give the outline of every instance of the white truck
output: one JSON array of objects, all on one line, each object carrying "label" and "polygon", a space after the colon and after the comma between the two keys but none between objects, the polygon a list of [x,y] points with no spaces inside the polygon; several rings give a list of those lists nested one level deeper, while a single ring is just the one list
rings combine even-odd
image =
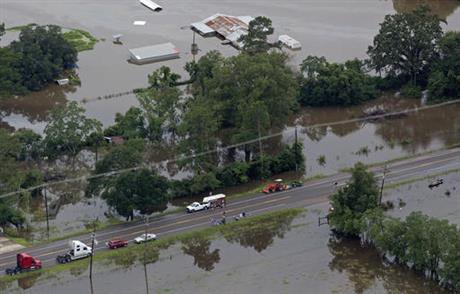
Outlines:
[{"label": "white truck", "polygon": [[70,250],[66,253],[62,255],[58,255],[56,259],[58,263],[67,263],[76,260],[88,257],[92,254],[92,248],[88,246],[82,242],[78,240],[71,240],[73,241],[69,241],[69,244]]},{"label": "white truck", "polygon": [[220,207],[221,208],[225,207],[225,199],[226,195],[224,194],[215,194],[217,195],[213,195],[205,197],[204,196],[202,203],[197,202],[193,202],[193,203],[186,207],[186,211],[190,213],[198,211],[207,209]]}]

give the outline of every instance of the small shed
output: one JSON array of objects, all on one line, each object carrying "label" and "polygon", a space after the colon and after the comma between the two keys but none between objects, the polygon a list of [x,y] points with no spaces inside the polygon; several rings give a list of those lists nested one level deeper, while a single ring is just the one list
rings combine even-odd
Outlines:
[{"label": "small shed", "polygon": [[301,43],[293,38],[287,35],[280,35],[278,39],[279,42],[284,45],[293,50],[300,50],[301,48]]},{"label": "small shed", "polygon": [[150,0],[140,0],[140,3],[150,9],[156,12],[161,11],[162,9],[162,7],[154,2]]},{"label": "small shed", "polygon": [[153,62],[157,62],[172,59],[179,58],[180,51],[174,44],[170,43],[164,43],[164,44],[142,47],[133,49],[129,49],[130,55],[130,59],[133,63],[140,64],[148,63]]}]

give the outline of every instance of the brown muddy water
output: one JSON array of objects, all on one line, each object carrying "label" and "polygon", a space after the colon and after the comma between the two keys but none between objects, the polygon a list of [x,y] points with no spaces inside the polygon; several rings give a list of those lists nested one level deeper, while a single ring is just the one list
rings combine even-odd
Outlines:
[{"label": "brown muddy water", "polygon": [[[182,27],[218,12],[236,15],[266,15],[273,20],[276,35],[286,33],[299,40],[303,45],[302,51],[287,51],[292,57],[291,64],[296,67],[308,54],[323,55],[334,61],[343,61],[353,57],[363,58],[385,15],[397,11],[408,11],[422,3],[427,4],[448,23],[443,25],[446,30],[460,30],[460,17],[459,2],[455,0],[334,1],[279,1],[269,0],[245,1],[207,1],[174,0],[163,3],[164,11],[154,14],[135,1],[75,1],[71,0],[51,1],[37,1],[16,0],[0,2],[0,19],[10,27],[32,22],[42,24],[54,23],[65,27],[82,28],[88,30],[100,40],[92,51],[86,51],[79,54],[78,71],[83,84],[79,87],[60,87],[53,85],[40,92],[21,97],[0,100],[0,125],[4,127],[31,128],[41,134],[47,122],[49,110],[69,100],[84,101],[91,100],[84,105],[89,116],[101,120],[106,126],[112,123],[116,112],[123,112],[138,102],[132,94],[110,99],[90,100],[95,97],[146,86],[148,74],[165,64],[184,75],[183,65],[193,57],[188,53],[193,32]],[[459,141],[459,105],[426,111],[401,120],[347,124],[310,130],[301,134],[307,160],[307,175],[327,174],[360,161],[371,163],[439,148]],[[319,123],[335,121],[361,116],[363,110],[373,106],[382,105],[388,109],[404,109],[419,105],[417,101],[385,97],[362,106],[346,108],[322,108],[304,109],[296,121],[304,127]],[[139,66],[128,63],[128,48],[170,41],[182,50],[181,59]],[[227,56],[238,53],[235,49],[223,45],[215,38],[204,38],[197,36],[197,41],[201,50],[198,57],[211,50],[217,49]],[[278,151],[282,142],[291,142],[293,137],[292,123],[282,137],[267,142],[268,151]],[[124,34],[122,45],[112,44],[112,34]],[[1,43],[5,44],[15,38],[18,34],[10,31]],[[147,20],[146,26],[133,26],[133,20]],[[325,155],[325,164],[319,164],[318,157]]]},{"label": "brown muddy water", "polygon": [[[326,213],[328,205],[318,205],[309,208],[305,214],[293,220],[282,221],[277,225],[268,229],[263,226],[256,230],[242,230],[240,234],[231,238],[220,238],[216,240],[199,237],[172,246],[157,253],[147,254],[147,260],[153,261],[146,266],[149,293],[320,293],[448,293],[432,282],[424,279],[405,268],[383,263],[377,252],[372,248],[362,248],[357,241],[342,241],[331,238],[328,225],[317,227],[317,217]],[[146,293],[144,267],[140,257],[129,255],[101,264],[96,265],[94,273],[94,293]],[[0,289],[7,293],[90,293],[87,268],[56,275],[51,278],[40,275],[1,285]]]}]

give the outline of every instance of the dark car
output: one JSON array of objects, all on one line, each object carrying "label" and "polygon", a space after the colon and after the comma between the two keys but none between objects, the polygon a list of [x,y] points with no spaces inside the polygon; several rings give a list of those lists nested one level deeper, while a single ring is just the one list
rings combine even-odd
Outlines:
[{"label": "dark car", "polygon": [[106,243],[107,247],[111,249],[114,249],[127,246],[128,245],[128,241],[119,239],[114,239],[116,240],[110,240],[110,241]]}]

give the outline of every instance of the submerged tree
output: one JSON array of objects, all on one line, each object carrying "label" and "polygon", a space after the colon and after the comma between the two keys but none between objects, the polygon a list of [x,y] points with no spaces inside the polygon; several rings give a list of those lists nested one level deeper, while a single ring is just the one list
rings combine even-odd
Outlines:
[{"label": "submerged tree", "polygon": [[273,46],[268,43],[268,36],[273,35],[274,29],[272,26],[272,21],[268,18],[264,16],[259,16],[254,19],[250,21],[248,30],[247,34],[241,36],[238,40],[238,42],[241,42],[243,46],[243,51],[253,54],[257,53],[266,52]]},{"label": "submerged tree", "polygon": [[352,177],[345,187],[340,188],[336,193],[331,196],[331,204],[333,209],[330,215],[330,223],[336,231],[349,235],[357,236],[361,233],[362,223],[362,218],[365,212],[378,207],[378,189],[374,175],[366,170],[366,167],[361,163],[357,163],[352,170]]},{"label": "submerged tree", "polygon": [[440,54],[440,59],[438,63],[434,65],[434,71],[430,74],[428,86],[429,92],[428,100],[433,102],[436,101],[440,101],[459,98],[460,92],[460,32],[448,32],[439,40]]},{"label": "submerged tree", "polygon": [[369,46],[368,51],[371,67],[380,73],[385,73],[391,76],[395,76],[408,77],[413,85],[425,80],[431,63],[438,58],[438,52],[437,43],[442,34],[439,17],[429,14],[429,8],[422,6],[412,12],[398,13],[394,15],[386,15],[384,21],[381,25],[379,32],[374,38],[373,45]]},{"label": "submerged tree", "polygon": [[85,116],[85,109],[79,106],[77,102],[73,101],[64,106],[54,109],[51,113],[50,120],[44,131],[45,135],[44,141],[43,141],[47,155],[54,157],[60,152],[67,152],[71,155],[73,164],[76,155],[93,132],[100,132],[101,130],[102,124],[95,119],[90,119]]}]

